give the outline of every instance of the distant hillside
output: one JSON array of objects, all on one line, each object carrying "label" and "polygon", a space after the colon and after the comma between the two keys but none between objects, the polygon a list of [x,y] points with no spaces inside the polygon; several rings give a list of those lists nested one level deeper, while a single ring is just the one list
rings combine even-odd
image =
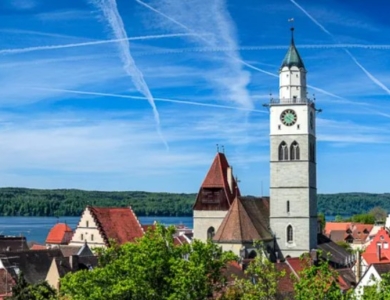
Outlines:
[{"label": "distant hillside", "polygon": [[379,206],[386,210],[390,214],[390,193],[379,194],[361,193],[339,193],[337,194],[318,194],[318,211],[323,213],[326,215],[351,215],[363,213],[366,213],[374,207]]},{"label": "distant hillside", "polygon": [[63,189],[49,190],[18,188],[0,188],[0,215],[7,216],[79,216],[87,205],[104,206],[113,206],[118,207],[131,206],[138,216],[192,216],[192,207],[196,194],[153,193],[136,191],[128,192],[111,192],[89,191],[70,189]]},{"label": "distant hillside", "polygon": [[[0,215],[5,216],[79,216],[86,205],[107,206],[117,206],[115,207],[131,206],[138,216],[192,216],[192,206],[195,200],[196,194],[153,193],[136,191],[128,192],[111,192],[89,191],[70,189],[47,190],[18,188],[0,188]],[[367,212],[372,208],[379,205],[390,213],[390,194],[343,193],[341,194],[322,194],[318,195],[318,211],[328,215],[350,215]]]}]

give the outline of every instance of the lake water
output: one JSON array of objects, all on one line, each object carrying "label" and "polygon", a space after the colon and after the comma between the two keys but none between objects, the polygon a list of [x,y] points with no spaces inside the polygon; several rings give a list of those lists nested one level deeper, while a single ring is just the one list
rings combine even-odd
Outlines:
[{"label": "lake water", "polygon": [[[0,235],[26,236],[28,242],[34,241],[44,245],[45,240],[50,229],[58,222],[65,222],[73,229],[75,229],[81,217],[61,217],[57,219],[56,217],[0,217]],[[165,225],[173,225],[182,224],[190,228],[193,228],[193,217],[139,217],[138,219],[142,225],[151,224],[155,221],[157,221]]]},{"label": "lake water", "polygon": [[[65,222],[73,229],[75,229],[81,217],[59,217],[58,219],[55,217],[0,217],[0,235],[26,236],[28,242],[33,241],[44,244],[45,240],[50,229],[58,222]],[[165,225],[173,225],[182,224],[190,228],[193,228],[193,217],[138,217],[142,225],[151,224],[155,221],[157,221]],[[334,221],[334,216],[326,216],[326,221]]]}]

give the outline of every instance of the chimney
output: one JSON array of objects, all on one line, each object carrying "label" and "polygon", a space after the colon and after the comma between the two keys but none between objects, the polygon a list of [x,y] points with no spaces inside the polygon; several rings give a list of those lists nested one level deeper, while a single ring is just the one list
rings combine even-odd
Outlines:
[{"label": "chimney", "polygon": [[229,166],[227,169],[227,179],[230,190],[230,191],[233,195],[233,171],[232,167]]},{"label": "chimney", "polygon": [[361,277],[361,254],[359,250],[357,253],[356,271],[356,282],[359,282]]},{"label": "chimney", "polygon": [[73,255],[69,256],[69,261],[70,267],[72,271],[77,271],[78,269],[78,263],[79,259],[78,255]]}]

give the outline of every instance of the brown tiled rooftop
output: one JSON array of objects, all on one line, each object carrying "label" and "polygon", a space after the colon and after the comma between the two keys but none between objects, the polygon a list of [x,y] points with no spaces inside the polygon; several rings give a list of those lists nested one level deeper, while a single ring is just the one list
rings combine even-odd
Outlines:
[{"label": "brown tiled rooftop", "polygon": [[109,244],[109,240],[111,239],[115,240],[118,244],[123,244],[127,242],[133,242],[136,238],[140,238],[144,235],[144,231],[132,209],[129,207],[123,208],[89,207],[89,209],[96,222],[101,233],[106,243]]},{"label": "brown tiled rooftop", "polygon": [[216,242],[252,242],[255,240],[266,240],[273,239],[269,228],[269,205],[267,199],[250,197],[236,197],[233,203],[213,239]]}]

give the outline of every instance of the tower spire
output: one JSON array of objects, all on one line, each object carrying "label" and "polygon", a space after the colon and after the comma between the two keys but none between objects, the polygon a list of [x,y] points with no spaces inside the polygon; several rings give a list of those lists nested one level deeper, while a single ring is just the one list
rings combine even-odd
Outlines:
[{"label": "tower spire", "polygon": [[291,45],[294,45],[294,28],[292,25],[290,29],[291,31]]}]

